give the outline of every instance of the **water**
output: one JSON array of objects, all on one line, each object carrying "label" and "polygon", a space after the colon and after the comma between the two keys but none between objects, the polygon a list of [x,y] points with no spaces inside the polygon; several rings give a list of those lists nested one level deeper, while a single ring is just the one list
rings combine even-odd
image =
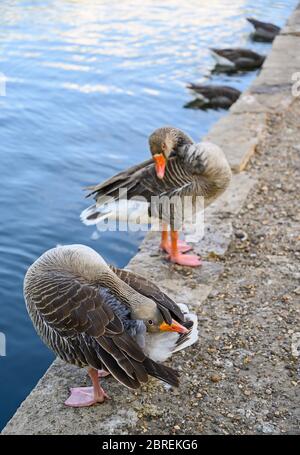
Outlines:
[{"label": "water", "polygon": [[[79,213],[87,206],[82,187],[99,181],[148,156],[147,137],[155,128],[167,124],[176,125],[198,140],[225,112],[202,112],[181,108],[192,97],[185,88],[186,82],[207,80],[213,63],[207,48],[229,45],[248,46],[264,53],[270,50],[270,45],[250,43],[248,36],[251,26],[243,19],[247,15],[264,18],[282,25],[298,0],[274,1],[227,0],[157,1],[45,0],[2,0],[0,4],[0,41],[1,45],[0,70],[7,78],[6,96],[0,96],[0,143],[1,151],[0,170],[1,180],[0,203],[1,211],[0,234],[0,332],[6,335],[7,357],[0,357],[0,429],[40,378],[54,357],[36,335],[25,309],[22,293],[23,276],[27,268],[41,253],[57,244],[84,243],[97,249],[110,262],[123,267],[135,253],[142,238],[140,234],[108,233],[93,241],[93,229],[80,224]],[[241,89],[248,86],[255,73],[228,76],[214,75],[212,81],[231,84]]]}]

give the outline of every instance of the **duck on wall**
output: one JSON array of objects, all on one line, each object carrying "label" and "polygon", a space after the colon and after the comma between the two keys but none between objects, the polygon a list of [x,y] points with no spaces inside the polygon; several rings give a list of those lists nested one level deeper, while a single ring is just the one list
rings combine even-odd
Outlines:
[{"label": "duck on wall", "polygon": [[[169,254],[168,258],[171,262],[186,266],[198,266],[202,264],[199,256],[184,254],[192,248],[184,242],[179,240],[179,233],[176,227],[174,214],[161,212],[161,201],[163,197],[169,199],[176,197],[178,201],[184,203],[184,198],[189,197],[195,206],[198,196],[204,199],[204,206],[207,206],[223,193],[230,183],[231,177],[230,167],[222,150],[216,145],[206,142],[196,144],[185,132],[173,127],[164,127],[156,130],[149,136],[149,142],[152,158],[128,169],[95,186],[89,187],[90,192],[88,196],[93,195],[97,203],[82,212],[81,219],[87,225],[97,224],[111,219],[126,220],[129,212],[137,204],[139,198],[143,197],[145,202],[139,205],[139,219],[148,225],[150,217],[158,217],[162,222],[162,235],[160,248]],[[126,203],[123,210],[122,192],[125,188],[126,192]],[[168,224],[170,228],[170,241],[168,237]],[[108,196],[113,203],[107,204]],[[157,196],[154,204],[152,197]]]},{"label": "duck on wall", "polygon": [[108,396],[99,384],[99,378],[109,374],[128,388],[135,389],[147,382],[150,375],[174,386],[179,386],[178,374],[174,369],[160,364],[174,353],[191,345],[198,339],[197,318],[194,314],[189,314],[185,305],[181,308],[152,282],[130,271],[108,266],[102,257],[91,248],[81,245],[58,246],[44,253],[27,271],[24,282],[24,295],[28,312],[37,332],[50,349],[63,360],[74,365],[87,368],[93,387],[72,388],[70,396],[64,404],[74,407],[82,407],[104,402]]},{"label": "duck on wall", "polygon": [[197,108],[206,109],[210,108],[215,109],[229,109],[232,104],[238,99],[241,94],[239,90],[229,86],[221,85],[189,83],[187,86],[190,90],[197,94],[197,98],[189,103],[185,105],[185,107],[192,108]]},{"label": "duck on wall", "polygon": [[252,24],[255,30],[251,35],[252,38],[257,41],[268,42],[272,42],[275,38],[280,32],[281,28],[278,26],[271,23],[263,22],[253,18],[247,18],[247,21]]},{"label": "duck on wall", "polygon": [[265,60],[265,56],[259,54],[253,51],[248,49],[238,48],[228,48],[220,49],[212,48],[211,51],[212,55],[216,61],[215,71],[220,72],[224,71],[225,72],[248,71],[254,70],[260,68]]}]

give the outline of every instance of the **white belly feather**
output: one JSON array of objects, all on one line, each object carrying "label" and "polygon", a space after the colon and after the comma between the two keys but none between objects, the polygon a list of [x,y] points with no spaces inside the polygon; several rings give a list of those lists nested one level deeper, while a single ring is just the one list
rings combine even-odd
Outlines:
[{"label": "white belly feather", "polygon": [[211,49],[211,53],[217,64],[221,66],[232,67],[236,66],[235,65],[233,62],[226,58],[218,54],[212,50]]},{"label": "white belly feather", "polygon": [[[150,219],[148,211],[149,204],[144,201],[120,199],[121,200],[103,205],[98,208],[94,205],[84,210],[81,214],[81,220],[87,225],[91,225],[98,224],[96,225],[101,228],[101,224],[115,223],[117,222],[126,223],[129,225],[147,225],[155,221],[152,216]],[[88,219],[92,214],[93,218],[97,213],[97,218]]]},{"label": "white belly feather", "polygon": [[188,307],[184,304],[178,304],[185,317],[185,321],[193,321],[193,326],[191,331],[189,335],[183,343],[177,344],[180,337],[179,333],[171,332],[166,332],[154,334],[147,333],[145,337],[145,345],[144,350],[145,354],[153,360],[159,362],[163,362],[169,358],[172,354],[188,347],[192,345],[197,341],[198,337],[198,322],[196,314],[190,313]]}]

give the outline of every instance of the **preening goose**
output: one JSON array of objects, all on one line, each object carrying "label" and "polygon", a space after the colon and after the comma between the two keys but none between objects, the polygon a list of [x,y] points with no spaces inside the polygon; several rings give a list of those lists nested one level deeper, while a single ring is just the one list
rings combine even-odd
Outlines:
[{"label": "preening goose", "polygon": [[210,108],[216,109],[220,108],[227,109],[238,99],[241,94],[239,90],[229,86],[219,85],[208,85],[192,83],[188,83],[187,87],[197,94],[197,99],[191,102],[184,107],[199,107],[203,109]]},{"label": "preening goose", "polygon": [[257,20],[253,18],[247,18],[247,21],[252,24],[255,29],[255,33],[252,33],[252,37],[254,40],[268,42],[272,42],[276,36],[280,33],[280,27],[271,23],[268,23]]},{"label": "preening goose", "polygon": [[216,71],[245,71],[257,69],[261,67],[266,57],[248,49],[236,48],[216,49],[211,49],[212,55],[216,61]]},{"label": "preening goose", "polygon": [[[175,263],[188,266],[199,266],[201,262],[199,256],[183,254],[191,249],[186,243],[180,241],[178,231],[183,229],[181,223],[185,223],[185,212],[182,208],[188,200],[195,212],[200,199],[205,207],[215,200],[228,186],[231,179],[231,172],[230,167],[222,150],[212,143],[204,142],[196,144],[189,136],[179,129],[171,127],[164,127],[156,130],[150,135],[149,142],[152,159],[132,167],[95,186],[89,187],[90,192],[88,196],[94,195],[96,203],[82,212],[81,219],[86,224],[96,224],[110,220],[124,220],[132,210],[139,222],[149,223],[149,218],[158,218],[162,221],[161,232],[162,230],[161,248],[169,254],[169,259]],[[171,231],[171,241],[168,240],[168,224]],[[143,198],[143,202],[138,202],[139,198]]]},{"label": "preening goose", "polygon": [[181,310],[179,306],[150,281],[132,272],[108,266],[101,256],[92,249],[83,245],[58,246],[44,253],[27,271],[24,282],[24,295],[28,312],[37,332],[45,343],[63,360],[71,364],[87,368],[94,387],[71,388],[71,395],[64,404],[75,407],[89,406],[98,403],[102,403],[108,397],[99,383],[99,377],[109,374],[126,386],[133,389],[148,381],[148,376],[153,376],[174,386],[178,386],[178,375],[176,371],[159,363],[165,360],[175,352],[194,343],[197,338],[197,317],[188,313],[185,305]]}]

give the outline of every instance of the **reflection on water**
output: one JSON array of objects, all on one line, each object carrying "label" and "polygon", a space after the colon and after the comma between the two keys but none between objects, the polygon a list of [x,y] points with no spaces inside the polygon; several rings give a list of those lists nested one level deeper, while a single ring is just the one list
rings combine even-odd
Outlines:
[{"label": "reflection on water", "polygon": [[[106,233],[94,241],[93,229],[84,227],[79,220],[80,211],[87,206],[82,187],[99,181],[148,156],[147,137],[153,129],[166,124],[172,124],[185,130],[198,140],[224,112],[201,112],[181,108],[191,98],[185,87],[186,82],[207,80],[212,63],[208,48],[229,45],[246,45],[265,53],[271,48],[267,45],[250,43],[247,36],[252,29],[243,18],[248,15],[265,18],[282,25],[297,0],[259,1],[242,0],[144,1],[133,0],[115,1],[87,0],[2,0],[0,4],[1,29],[0,71],[7,77],[7,97],[0,96],[1,191],[0,196],[1,215],[0,232],[0,332],[7,336],[7,357],[0,357],[0,428],[30,390],[52,360],[52,356],[37,337],[27,316],[22,295],[22,280],[27,267],[45,250],[59,243],[84,243],[97,249],[109,261],[123,267],[136,251],[142,234]],[[211,82],[229,83],[242,90],[256,74],[214,76]]]}]

